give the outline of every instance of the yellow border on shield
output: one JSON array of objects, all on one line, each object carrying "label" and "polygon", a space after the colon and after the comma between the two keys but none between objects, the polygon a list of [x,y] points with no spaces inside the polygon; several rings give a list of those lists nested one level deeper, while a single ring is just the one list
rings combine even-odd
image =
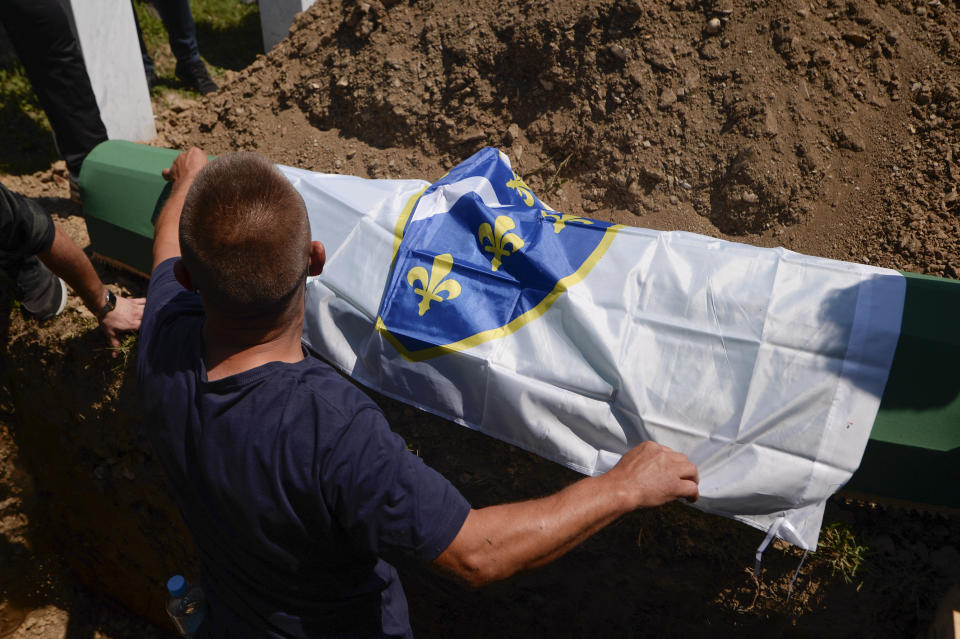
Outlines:
[{"label": "yellow border on shield", "polygon": [[[379,315],[376,321],[376,330],[408,361],[422,361],[445,354],[462,351],[486,342],[508,336],[532,321],[544,315],[566,290],[583,280],[608,250],[616,234],[624,225],[617,224],[608,227],[601,241],[584,262],[575,272],[557,281],[553,290],[536,306],[503,326],[483,331],[453,343],[435,346],[410,352],[387,328]],[[401,241],[407,222],[425,189],[410,198],[401,214],[395,229],[394,251],[393,262],[395,264]]]}]

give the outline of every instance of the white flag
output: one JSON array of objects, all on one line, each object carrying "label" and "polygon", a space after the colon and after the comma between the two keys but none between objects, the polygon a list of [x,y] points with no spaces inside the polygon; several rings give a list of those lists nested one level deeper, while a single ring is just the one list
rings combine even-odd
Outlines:
[{"label": "white flag", "polygon": [[733,243],[691,234],[624,227],[552,210],[538,199],[495,149],[484,149],[432,185],[418,180],[367,180],[280,167],[306,200],[314,238],[326,243],[328,258],[323,274],[308,281],[304,339],[310,347],[368,387],[591,475],[609,470],[627,449],[649,438],[686,454],[701,470],[699,509],[736,518],[806,549],[815,549],[826,499],[849,479],[860,461],[876,415],[899,334],[905,286],[901,275],[895,271]]}]

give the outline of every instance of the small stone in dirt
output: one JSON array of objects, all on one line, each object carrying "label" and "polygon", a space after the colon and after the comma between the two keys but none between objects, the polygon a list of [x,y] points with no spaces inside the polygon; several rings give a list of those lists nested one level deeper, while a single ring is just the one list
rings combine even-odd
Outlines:
[{"label": "small stone in dirt", "polygon": [[510,146],[518,139],[520,131],[519,126],[515,123],[511,123],[508,127],[506,132],[504,136],[504,141],[506,145]]},{"label": "small stone in dirt", "polygon": [[659,41],[651,40],[644,43],[645,60],[654,68],[661,71],[670,71],[674,69],[676,65],[676,61],[671,53]]},{"label": "small stone in dirt", "polygon": [[751,191],[745,191],[741,196],[741,201],[747,204],[755,204],[759,203],[759,196]]},{"label": "small stone in dirt", "polygon": [[699,49],[699,53],[702,58],[708,60],[714,60],[720,58],[720,48],[716,41],[711,39],[703,44]]},{"label": "small stone in dirt", "polygon": [[608,50],[611,55],[621,61],[626,61],[628,54],[627,50],[620,45],[615,43],[611,43],[608,47]]},{"label": "small stone in dirt", "polygon": [[674,195],[669,196],[669,200],[672,205],[676,205],[679,203],[679,199]]},{"label": "small stone in dirt", "polygon": [[713,35],[719,33],[722,27],[721,21],[715,17],[709,20],[706,24],[705,29],[706,33]]},{"label": "small stone in dirt", "polygon": [[868,35],[858,32],[844,32],[842,35],[843,39],[858,47],[862,47],[869,43],[871,39]]},{"label": "small stone in dirt", "polygon": [[484,140],[486,137],[485,133],[481,130],[473,128],[475,129],[468,129],[455,138],[456,142],[459,144],[465,144]]},{"label": "small stone in dirt", "polygon": [[765,135],[769,137],[773,137],[778,135],[779,131],[778,123],[775,110],[769,106],[764,109],[764,126],[763,130]]},{"label": "small stone in dirt", "polygon": [[836,140],[839,147],[857,152],[861,152],[865,150],[865,145],[861,139],[850,129],[845,128],[838,131],[836,136]]},{"label": "small stone in dirt", "polygon": [[671,88],[664,88],[661,93],[658,102],[658,108],[661,110],[667,110],[675,104],[677,100],[677,95]]},{"label": "small stone in dirt", "polygon": [[665,181],[666,177],[664,173],[658,169],[649,167],[642,167],[641,170],[642,175],[646,178],[657,183]]}]

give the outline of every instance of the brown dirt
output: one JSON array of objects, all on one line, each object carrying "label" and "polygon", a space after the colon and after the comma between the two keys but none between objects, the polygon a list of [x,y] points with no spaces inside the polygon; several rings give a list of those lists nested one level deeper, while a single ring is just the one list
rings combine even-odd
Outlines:
[{"label": "brown dirt", "polygon": [[[212,153],[255,149],[277,162],[315,170],[367,176],[435,178],[484,144],[502,147],[537,194],[556,208],[649,228],[679,229],[829,257],[954,277],[960,268],[960,3],[850,0],[643,3],[636,0],[442,3],[423,0],[319,1],[298,20],[290,37],[242,72],[229,74],[220,92],[199,102],[179,99],[158,114],[159,145],[199,145]],[[480,591],[468,593],[416,568],[403,568],[418,637],[473,636],[910,637],[931,620],[938,598],[960,579],[960,518],[839,499],[828,506],[827,522],[839,522],[867,547],[863,569],[848,584],[830,568],[837,549],[825,548],[806,560],[787,599],[799,554],[781,545],[767,552],[761,582],[748,574],[761,533],[679,506],[632,514],[550,567]],[[3,375],[13,408],[3,418],[13,437],[0,437],[0,515],[9,548],[31,550],[42,538],[81,579],[155,620],[160,620],[158,582],[190,561],[191,552],[150,453],[138,433],[131,355],[119,367],[92,329],[92,320],[76,310],[41,327],[10,312]],[[390,420],[427,461],[453,480],[476,506],[544,494],[576,478],[572,473],[501,443],[380,398]],[[3,183],[67,212],[61,166]],[[103,268],[103,275],[122,290],[142,291],[143,283]],[[25,467],[37,488],[34,509],[20,496],[28,482]],[[0,580],[7,600],[15,600],[19,587]]]}]

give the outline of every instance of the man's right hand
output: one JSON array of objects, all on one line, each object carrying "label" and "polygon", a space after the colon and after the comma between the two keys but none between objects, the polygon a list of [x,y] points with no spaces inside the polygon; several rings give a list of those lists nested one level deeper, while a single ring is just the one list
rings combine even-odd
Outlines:
[{"label": "man's right hand", "polygon": [[196,147],[192,147],[186,151],[179,154],[175,159],[171,167],[162,170],[162,176],[167,180],[175,183],[185,181],[189,184],[200,170],[208,164],[208,159],[206,154],[200,149]]},{"label": "man's right hand", "polygon": [[628,510],[644,507],[654,507],[681,498],[691,502],[696,501],[699,495],[698,488],[699,477],[697,468],[685,455],[649,440],[629,450],[614,467],[604,475],[603,479],[610,481],[625,498]]}]

